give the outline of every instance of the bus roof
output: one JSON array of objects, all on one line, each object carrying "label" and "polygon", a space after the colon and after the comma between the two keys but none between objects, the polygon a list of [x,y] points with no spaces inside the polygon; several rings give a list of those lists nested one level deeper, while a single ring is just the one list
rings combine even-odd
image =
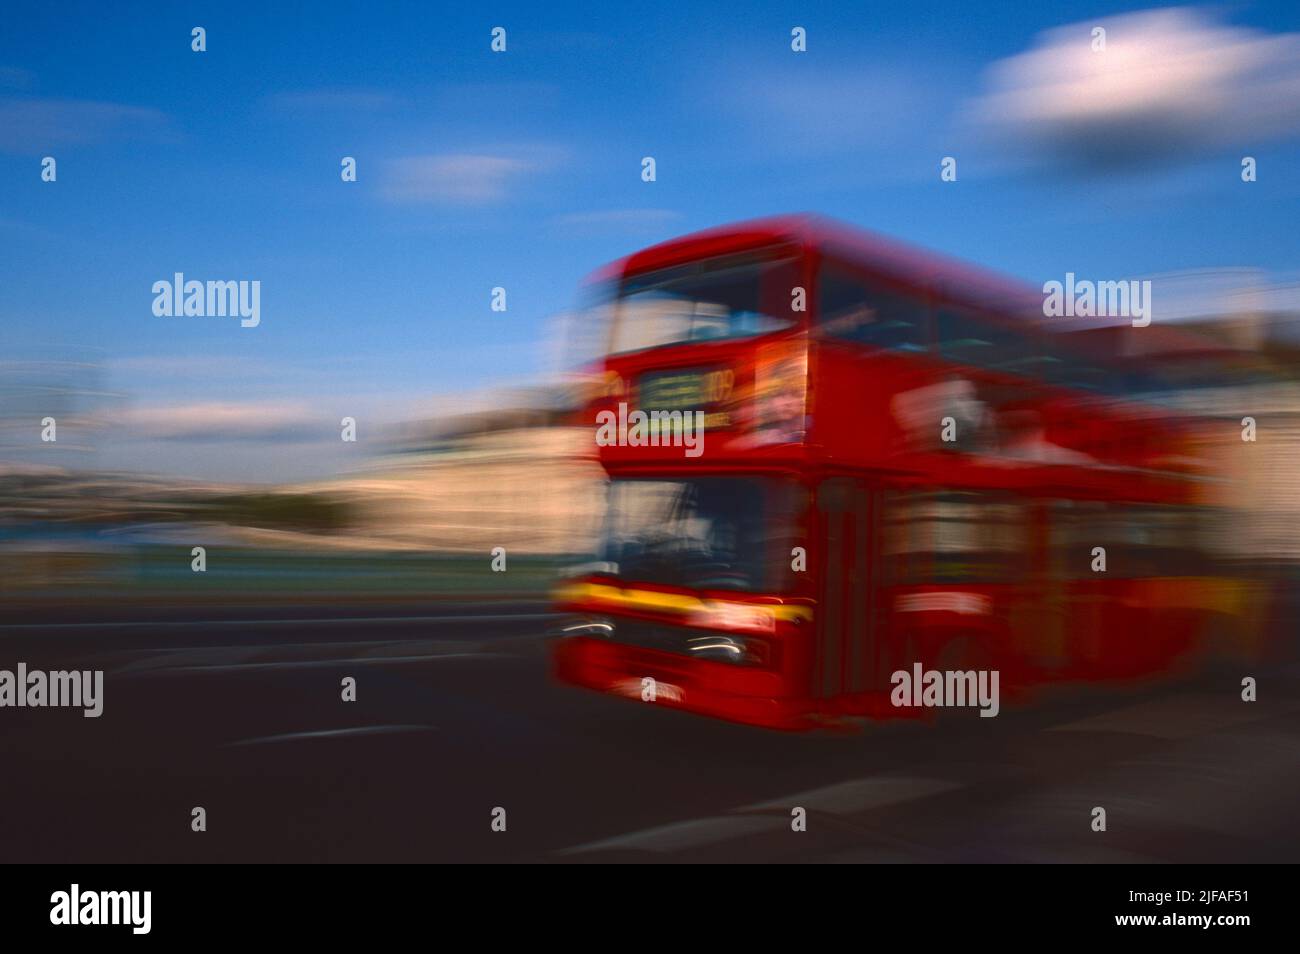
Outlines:
[{"label": "bus roof", "polygon": [[946,296],[963,301],[1017,311],[1026,308],[1041,309],[1042,295],[1029,284],[833,219],[809,212],[761,218],[720,226],[682,236],[645,248],[599,269],[588,278],[589,282],[609,281],[714,256],[732,254],[780,244],[794,244],[809,249],[836,252],[869,269],[912,287],[942,290]]}]

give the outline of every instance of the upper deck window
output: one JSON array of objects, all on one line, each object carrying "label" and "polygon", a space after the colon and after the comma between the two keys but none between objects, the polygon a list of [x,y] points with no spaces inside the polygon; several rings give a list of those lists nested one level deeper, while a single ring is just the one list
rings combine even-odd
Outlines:
[{"label": "upper deck window", "polygon": [[1091,351],[1071,344],[1063,335],[1048,333],[1032,327],[1032,317],[1009,310],[997,318],[980,311],[944,302],[937,307],[935,324],[937,351],[941,358],[955,363],[1032,379],[1063,388],[1082,391],[1122,393],[1123,389],[1116,370],[1097,360]]},{"label": "upper deck window", "polygon": [[674,344],[743,339],[795,327],[800,314],[792,311],[792,290],[800,284],[798,262],[796,258],[764,258],[746,256],[703,261],[631,277],[622,284],[615,312],[609,353],[623,353]]},{"label": "upper deck window", "polygon": [[928,348],[927,309],[924,298],[892,293],[875,286],[866,278],[828,262],[821,270],[818,287],[819,330],[822,334],[834,338],[881,348],[922,353]]},{"label": "upper deck window", "polygon": [[1029,336],[977,312],[966,310],[957,306],[944,304],[938,308],[936,316],[936,335],[938,351],[942,358],[961,364],[1021,375],[1041,375],[1049,365],[1060,360],[1035,348]]}]

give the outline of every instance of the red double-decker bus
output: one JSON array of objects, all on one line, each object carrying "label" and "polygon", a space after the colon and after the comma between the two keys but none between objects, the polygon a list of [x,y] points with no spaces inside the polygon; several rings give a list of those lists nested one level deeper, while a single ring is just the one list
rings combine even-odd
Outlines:
[{"label": "red double-decker bus", "polygon": [[1214,508],[1207,506],[1207,470],[1197,450],[1195,422],[1131,401],[1119,367],[1045,323],[1041,295],[983,273],[817,217],[767,219],[711,230],[645,249],[595,275],[591,286],[609,316],[598,388],[583,413],[609,484],[601,557],[557,593],[566,620],[555,646],[556,672],[570,683],[732,720],[782,728],[808,728],[860,717],[917,716],[926,710],[897,703],[898,672],[998,672],[1004,698],[1050,680],[1130,677],[1167,670],[1230,625],[1239,593],[1213,569]]}]

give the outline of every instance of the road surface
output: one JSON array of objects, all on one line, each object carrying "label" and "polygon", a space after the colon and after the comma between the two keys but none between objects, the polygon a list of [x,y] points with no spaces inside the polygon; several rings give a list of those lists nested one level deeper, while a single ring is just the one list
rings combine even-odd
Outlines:
[{"label": "road surface", "polygon": [[[1300,670],[1257,673],[1259,702],[1241,702],[1238,672],[1222,672],[1165,685],[1062,690],[990,720],[965,710],[933,723],[874,724],[852,734],[789,735],[736,726],[555,684],[548,673],[545,606],[433,606],[188,611],[163,617],[129,609],[49,620],[11,619],[0,625],[0,667],[104,669],[104,715],[88,720],[78,710],[0,708],[5,827],[0,862],[448,861],[1113,861],[1164,862],[1295,861],[1300,849]],[[1092,808],[1106,808],[1107,831],[1092,831]],[[807,810],[807,831],[791,831],[794,807]],[[342,701],[343,677],[356,679],[356,702]],[[206,811],[206,832],[190,828],[195,806]],[[496,808],[505,808],[505,832],[491,829]]]}]

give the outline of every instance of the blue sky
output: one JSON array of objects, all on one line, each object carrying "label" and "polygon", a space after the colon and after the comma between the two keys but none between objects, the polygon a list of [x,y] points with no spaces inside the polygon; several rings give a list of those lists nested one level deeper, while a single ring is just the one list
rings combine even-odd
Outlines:
[{"label": "blue sky", "polygon": [[[1300,244],[1300,115],[1284,101],[1294,82],[1300,6],[1261,2],[1189,12],[1163,26],[1123,17],[1147,5],[1034,3],[752,4],[688,4],[494,5],[457,12],[426,3],[357,5],[323,2],[283,8],[272,4],[31,4],[9,11],[0,40],[0,340],[6,360],[86,356],[105,366],[103,385],[134,413],[135,425],[99,436],[97,464],[221,478],[291,479],[340,467],[337,419],[347,413],[378,424],[455,406],[449,396],[538,378],[550,370],[552,316],[573,307],[579,279],[598,265],[663,238],[733,220],[806,209],[831,215],[1039,283],[1067,272],[1112,277],[1241,265],[1294,281]],[[1047,30],[1106,23],[1112,45],[1128,34],[1183,30],[1175,61],[1193,77],[1166,79],[1166,99],[1138,105],[1174,116],[1169,126],[1135,115],[1005,121],[1004,108],[1052,107],[1057,55]],[[156,318],[150,286],[179,270],[189,278],[261,280],[262,324],[253,330],[227,318]],[[226,427],[239,406],[286,426]],[[1257,157],[1260,181],[1241,183],[1240,156]],[[958,158],[958,182],[939,181],[941,157]],[[489,310],[490,289],[507,287],[508,312]],[[790,51],[791,27],[808,29],[808,52]],[[489,50],[492,26],[507,28],[507,53]],[[340,181],[341,157],[357,158],[358,182]],[[40,158],[57,158],[57,183],[41,182]],[[658,181],[641,182],[640,158],[656,157]],[[207,29],[207,52],[190,50],[191,27]],[[998,100],[999,81],[1027,99]]]}]

